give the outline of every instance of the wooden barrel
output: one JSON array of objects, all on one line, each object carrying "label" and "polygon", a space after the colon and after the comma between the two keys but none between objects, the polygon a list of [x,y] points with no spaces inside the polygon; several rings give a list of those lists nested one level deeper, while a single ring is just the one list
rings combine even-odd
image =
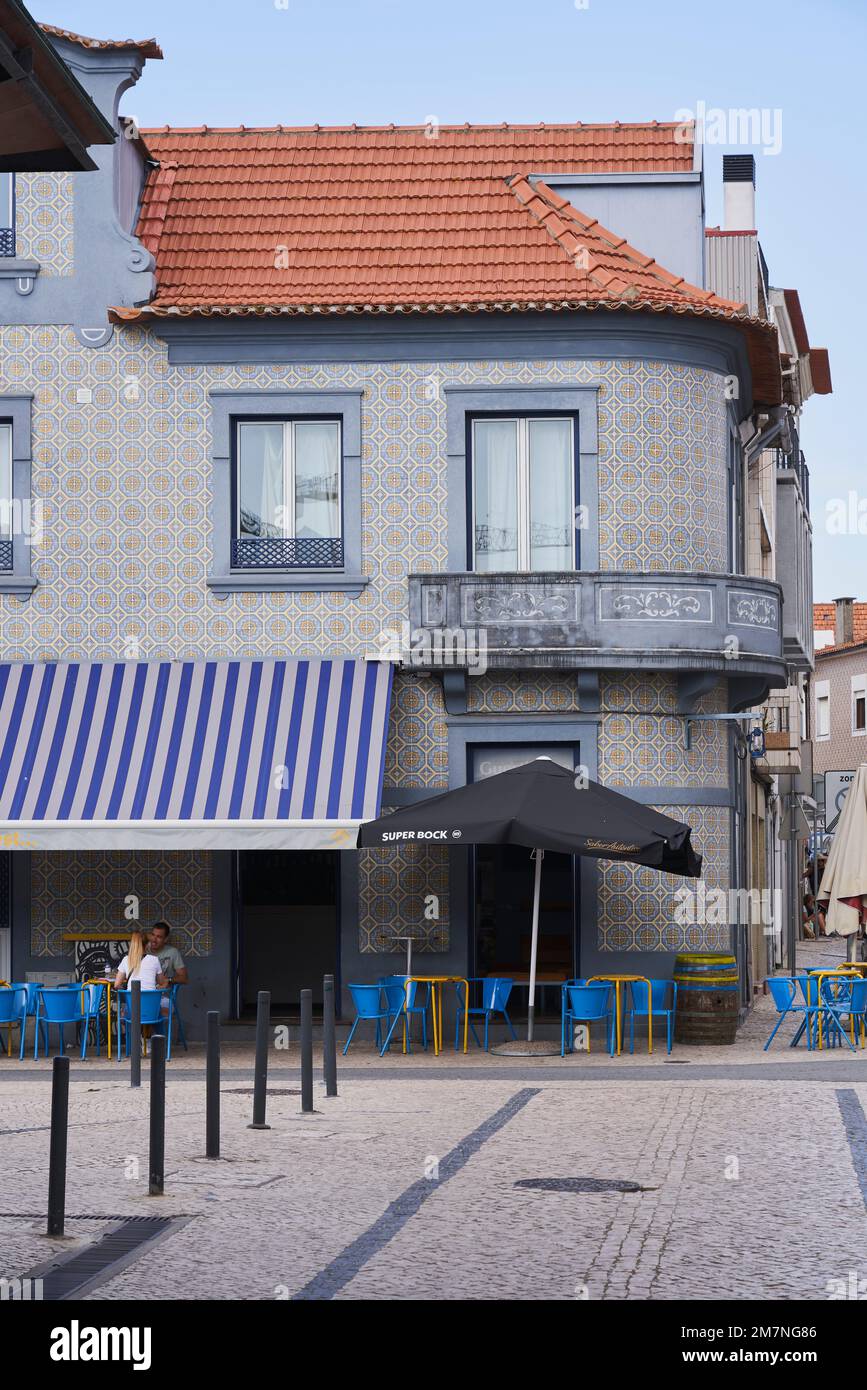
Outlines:
[{"label": "wooden barrel", "polygon": [[737,961],[735,955],[715,953],[681,953],[676,956],[673,977],[677,985],[677,1001],[675,1021],[675,1041],[690,1044],[734,1044],[739,1014],[739,977]]}]

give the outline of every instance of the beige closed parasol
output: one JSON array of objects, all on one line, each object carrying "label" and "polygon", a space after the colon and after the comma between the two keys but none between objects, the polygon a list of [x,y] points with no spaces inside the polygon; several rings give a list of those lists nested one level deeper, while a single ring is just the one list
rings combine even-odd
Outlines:
[{"label": "beige closed parasol", "polygon": [[818,902],[827,902],[826,929],[829,934],[835,931],[849,939],[847,954],[849,960],[855,960],[858,926],[867,919],[867,764],[860,764],[841,811],[818,893]]}]

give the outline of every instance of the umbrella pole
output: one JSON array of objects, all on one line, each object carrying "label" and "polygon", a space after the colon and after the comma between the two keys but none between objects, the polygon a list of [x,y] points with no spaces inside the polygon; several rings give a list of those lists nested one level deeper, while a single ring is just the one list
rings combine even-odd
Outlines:
[{"label": "umbrella pole", "polygon": [[534,1034],[534,1023],[536,980],[538,935],[539,927],[540,895],[542,863],[545,851],[537,847],[532,853],[535,858],[535,873],[530,968],[528,1014],[528,1042],[532,1042]]}]

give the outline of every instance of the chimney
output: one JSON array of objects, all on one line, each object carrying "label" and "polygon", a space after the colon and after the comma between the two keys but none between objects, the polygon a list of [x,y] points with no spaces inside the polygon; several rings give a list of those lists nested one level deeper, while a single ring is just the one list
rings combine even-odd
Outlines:
[{"label": "chimney", "polygon": [[754,155],[723,155],[724,224],[724,231],[756,231],[755,188],[756,163]]},{"label": "chimney", "polygon": [[854,642],[854,598],[849,597],[835,599],[835,645]]}]

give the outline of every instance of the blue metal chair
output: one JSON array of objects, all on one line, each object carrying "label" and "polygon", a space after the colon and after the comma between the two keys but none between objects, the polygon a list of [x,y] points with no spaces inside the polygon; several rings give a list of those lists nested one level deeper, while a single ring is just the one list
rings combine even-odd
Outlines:
[{"label": "blue metal chair", "polygon": [[177,1003],[178,993],[184,987],[182,983],[174,982],[169,985],[171,1006],[168,1014],[162,1010],[162,1022],[155,1031],[164,1032],[168,1025],[169,1013],[176,1024],[176,1039],[183,1045],[184,1051],[188,1051],[183,1022]]},{"label": "blue metal chair", "polygon": [[342,1054],[345,1056],[348,1051],[359,1023],[363,1021],[376,1021],[376,1047],[381,1050],[382,1036],[382,1022],[390,1024],[393,1018],[393,1013],[389,1011],[388,1002],[383,1000],[383,987],[379,984],[355,984],[350,983],[348,987],[352,996],[357,1016],[353,1023]]},{"label": "blue metal chair", "polygon": [[[412,1045],[408,1027],[407,992],[402,981],[405,977],[393,978],[380,986],[385,1003],[386,1010],[390,1023],[380,1051],[382,1057],[390,1047],[393,1035],[399,1022],[403,1019],[406,1052],[411,1052]],[[414,998],[414,993],[409,994],[410,1001]]]},{"label": "blue metal chair", "polygon": [[[24,990],[26,996],[25,1017],[25,1030],[27,1018],[35,1018],[38,994],[40,985],[32,981],[14,981],[10,983],[12,989]],[[43,1021],[42,1026],[45,1043],[46,1055],[48,1050],[48,1038],[47,1025]],[[23,1059],[25,1043],[22,1031],[20,1050],[20,1059]]]},{"label": "blue metal chair", "polygon": [[[168,994],[169,1002],[166,1036],[166,1059],[171,1060],[172,1026],[172,1013],[171,990],[143,990],[140,995],[141,1005],[141,1025],[154,1027],[162,1023],[165,1017],[161,1007],[163,998]],[[119,1061],[122,1054],[121,1036],[123,1032],[123,1055],[130,1056],[131,1014],[131,988],[115,990],[117,1001],[117,1053]]]},{"label": "blue metal chair", "polygon": [[[409,1032],[408,1039],[411,1044],[411,1028],[412,1018],[417,1016],[421,1018],[423,1050],[427,1051],[427,1018],[431,995],[431,984],[424,984],[424,1003],[416,1003],[420,986],[418,981],[411,981],[407,990],[407,975],[395,975],[380,978],[379,984],[382,989],[392,985],[397,985],[403,990],[406,1003],[406,1011],[409,1021]],[[391,1003],[396,1002],[397,996],[393,995],[389,997]]]},{"label": "blue metal chair", "polygon": [[12,1028],[19,1026],[19,1061],[23,1056],[27,1011],[27,991],[25,986],[14,984],[0,988],[0,1029],[7,1028],[7,1053],[11,1056],[12,1044]]},{"label": "blue metal chair", "polygon": [[843,1024],[843,1018],[851,1019],[851,1026],[854,1033],[854,1013],[863,1013],[864,1003],[863,991],[859,990],[856,1003],[855,986],[867,983],[850,976],[834,976],[824,978],[821,983],[821,1002],[820,1023],[828,1021],[827,1041],[830,1048],[839,1045],[840,1040],[844,1041],[851,1051],[855,1050],[854,1043],[850,1039]]},{"label": "blue metal chair", "polygon": [[34,1060],[38,1059],[40,1028],[44,1025],[46,1029],[46,1056],[49,1052],[50,1036],[50,1027],[58,1026],[61,1053],[65,1053],[65,1027],[71,1025],[81,1030],[81,1058],[85,1058],[87,1043],[87,1024],[89,1017],[86,1006],[86,987],[78,984],[52,987],[38,986],[35,1016]]},{"label": "blue metal chair", "polygon": [[841,1023],[844,1016],[850,1020],[850,1027],[859,1043],[863,1047],[867,1030],[867,978],[855,978],[848,982],[847,990],[838,992],[832,1003],[828,1003],[827,1007],[836,1015]]},{"label": "blue metal chair", "polygon": [[[581,1022],[590,1024],[597,1021],[605,1021],[609,1055],[614,1056],[615,1036],[613,998],[614,984],[600,982],[588,983],[568,981],[562,986],[561,1003],[561,1056],[565,1055],[567,1048],[567,1026],[569,1030],[568,1051],[574,1051],[574,1024]],[[589,1034],[588,1030],[588,1052],[589,1048]]]},{"label": "blue metal chair", "polygon": [[[677,986],[675,981],[650,979],[651,1004],[650,1013],[652,1018],[665,1017],[667,1032],[667,1050],[670,1055],[672,1049],[673,1029],[677,998]],[[630,1053],[634,1053],[635,1017],[648,1018],[648,986],[642,981],[630,981],[631,1005],[627,1012],[630,1031]]]},{"label": "blue metal chair", "polygon": [[[798,1040],[806,1029],[808,1050],[812,1048],[813,1036],[813,1025],[819,1009],[818,990],[813,988],[814,1002],[808,1002],[806,982],[796,977],[778,976],[767,978],[765,982],[779,1015],[776,1023],[763,1049],[767,1051],[784,1019],[789,1015],[802,1016],[800,1025],[793,1040],[793,1046]],[[804,1003],[795,1003],[799,984],[804,996]]]},{"label": "blue metal chair", "polygon": [[469,987],[475,984],[482,984],[481,1006],[466,1008],[467,1000],[461,1001],[462,982],[456,985],[457,1002],[456,1006],[455,1051],[460,1049],[461,1026],[465,1010],[469,1015],[469,1029],[478,1046],[482,1046],[472,1021],[474,1017],[484,1017],[484,1050],[489,1051],[489,1026],[492,1015],[496,1013],[502,1013],[512,1038],[516,1039],[516,1034],[507,1011],[507,1005],[514,982],[511,978],[494,977],[490,978],[475,978],[468,980]]}]

